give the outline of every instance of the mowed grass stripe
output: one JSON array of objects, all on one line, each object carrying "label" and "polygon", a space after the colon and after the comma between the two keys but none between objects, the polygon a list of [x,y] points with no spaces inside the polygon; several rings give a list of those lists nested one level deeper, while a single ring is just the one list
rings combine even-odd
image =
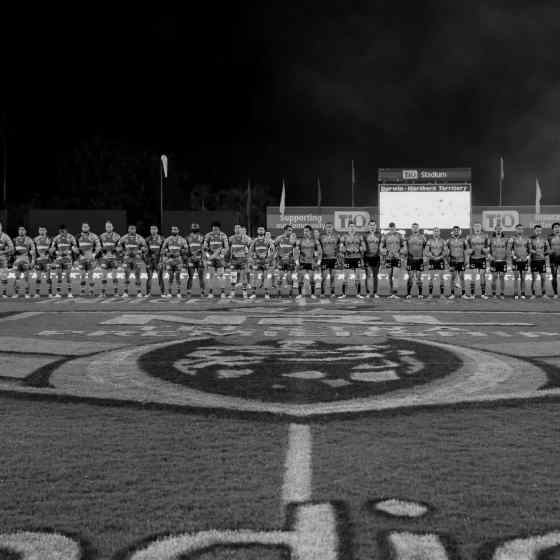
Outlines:
[{"label": "mowed grass stripe", "polygon": [[0,440],[2,444],[2,460],[0,464],[0,488],[3,506],[0,510],[0,527],[2,532],[33,527],[50,527],[65,532],[80,534],[99,551],[99,558],[109,558],[116,551],[152,534],[229,528],[264,529],[282,527],[284,522],[281,501],[287,426],[283,424],[257,423],[225,418],[189,416],[162,411],[98,407],[89,405],[22,401],[0,398]]},{"label": "mowed grass stripe", "polygon": [[[397,414],[333,422],[314,426],[313,500],[343,500],[348,505],[353,529],[355,558],[368,558],[377,546],[376,539],[380,531],[394,530],[430,532],[453,536],[464,559],[475,558],[475,551],[485,543],[510,536],[542,533],[560,526],[560,493],[558,483],[558,453],[560,406],[556,403],[520,403],[517,407],[474,408],[422,411],[409,415]],[[391,519],[373,514],[371,502],[383,498],[397,498],[431,504],[436,510],[425,518],[414,520]]]}]

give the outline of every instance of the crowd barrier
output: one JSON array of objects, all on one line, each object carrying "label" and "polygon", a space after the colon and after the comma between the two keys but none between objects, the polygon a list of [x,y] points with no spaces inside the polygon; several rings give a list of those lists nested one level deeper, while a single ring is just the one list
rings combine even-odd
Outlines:
[{"label": "crowd barrier", "polygon": [[560,285],[560,269],[555,279],[549,268],[544,274],[508,271],[504,273],[470,270],[460,273],[447,270],[412,272],[396,268],[391,270],[382,268],[375,277],[364,269],[336,270],[330,272],[308,271],[284,272],[276,270],[266,271],[252,271],[243,275],[237,271],[213,272],[207,271],[190,275],[185,270],[175,273],[127,273],[121,270],[109,271],[98,269],[88,272],[76,269],[66,272],[18,272],[14,270],[0,270],[0,295],[5,298],[76,297],[188,297],[265,297],[406,297],[411,298],[454,297],[479,298],[494,297],[554,297]]}]

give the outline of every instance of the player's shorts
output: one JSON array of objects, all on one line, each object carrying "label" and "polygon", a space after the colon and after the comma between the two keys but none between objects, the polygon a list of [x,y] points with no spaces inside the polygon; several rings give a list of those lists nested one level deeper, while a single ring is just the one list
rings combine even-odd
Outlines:
[{"label": "player's shorts", "polygon": [[350,258],[346,258],[344,259],[345,267],[349,269],[353,269],[360,268],[362,263],[362,259],[360,257],[356,258],[352,257]]},{"label": "player's shorts", "polygon": [[375,269],[379,268],[380,264],[380,257],[378,256],[367,256],[367,254],[364,258],[364,265],[369,268],[374,269]]},{"label": "player's shorts", "polygon": [[483,257],[478,257],[474,258],[470,258],[470,267],[471,269],[475,269],[482,270],[486,268],[486,259]]},{"label": "player's shorts", "polygon": [[81,255],[78,260],[81,267],[86,271],[92,270],[96,265],[96,261],[93,255]]},{"label": "player's shorts", "polygon": [[560,266],[560,255],[554,254],[550,254],[550,256],[549,257],[551,266],[555,266],[556,267]]},{"label": "player's shorts", "polygon": [[424,259],[420,258],[409,257],[407,261],[407,266],[409,271],[421,271],[423,266],[423,260]]},{"label": "player's shorts", "polygon": [[514,263],[513,267],[515,271],[520,272],[525,272],[528,268],[528,262],[525,260],[516,260],[518,261],[514,261]]},{"label": "player's shorts", "polygon": [[505,273],[507,270],[507,262],[505,261],[494,261],[493,266],[493,268],[494,272],[501,273]]},{"label": "player's shorts", "polygon": [[183,267],[183,261],[181,257],[167,257],[164,261],[164,266],[166,271],[170,272],[173,271],[173,272],[180,271]]},{"label": "player's shorts", "polygon": [[445,263],[443,259],[430,259],[429,263],[430,267],[434,270],[444,270],[445,266]]},{"label": "player's shorts", "polygon": [[231,270],[242,271],[246,270],[248,266],[248,262],[247,259],[237,259],[233,258],[230,262],[230,266]]},{"label": "player's shorts", "polygon": [[337,258],[335,257],[333,258],[323,258],[322,262],[322,266],[323,270],[331,270],[335,268],[336,268],[337,262]]},{"label": "player's shorts", "polygon": [[312,271],[313,269],[313,263],[300,263],[300,269],[303,270],[307,270]]},{"label": "player's shorts", "polygon": [[142,271],[146,271],[146,265],[142,258],[138,256],[129,256],[124,258],[123,265],[130,271],[136,271],[134,270]]},{"label": "player's shorts", "polygon": [[465,270],[465,263],[462,259],[461,261],[453,259],[450,259],[449,263],[450,267],[453,271],[462,272]]},{"label": "player's shorts", "polygon": [[100,266],[105,269],[114,269],[118,268],[119,264],[117,257],[115,256],[114,256],[105,255],[100,258]]},{"label": "player's shorts", "polygon": [[24,257],[17,257],[14,261],[14,268],[15,268],[19,271],[26,271],[30,269],[31,265],[29,258],[26,256],[22,256]]},{"label": "player's shorts", "polygon": [[401,259],[396,257],[392,257],[387,259],[385,264],[387,268],[400,268],[401,264]]},{"label": "player's shorts", "polygon": [[0,269],[4,269],[8,268],[8,264],[9,260],[8,257],[4,256],[0,256]]},{"label": "player's shorts", "polygon": [[225,266],[225,259],[223,258],[209,258],[207,262],[207,266],[213,268],[217,269],[226,267]]},{"label": "player's shorts", "polygon": [[282,259],[278,261],[278,268],[283,272],[289,272],[294,271],[295,265],[293,259]]},{"label": "player's shorts", "polygon": [[53,262],[53,266],[59,270],[68,271],[72,268],[73,262],[72,257],[70,256],[57,256]]},{"label": "player's shorts", "polygon": [[188,262],[188,268],[189,270],[194,272],[195,270],[199,272],[203,270],[204,266],[203,260],[201,258],[197,258],[195,259],[191,258]]},{"label": "player's shorts", "polygon": [[546,267],[546,261],[544,260],[532,260],[531,263],[531,272],[536,273],[544,274]]}]

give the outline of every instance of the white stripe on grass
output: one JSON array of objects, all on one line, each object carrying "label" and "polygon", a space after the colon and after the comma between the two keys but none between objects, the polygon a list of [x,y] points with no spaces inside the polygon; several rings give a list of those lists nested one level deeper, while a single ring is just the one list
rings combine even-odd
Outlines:
[{"label": "white stripe on grass", "polygon": [[311,430],[309,425],[292,423],[289,427],[288,447],[285,462],[284,479],[282,491],[282,504],[307,502],[311,499],[312,469],[312,443]]}]

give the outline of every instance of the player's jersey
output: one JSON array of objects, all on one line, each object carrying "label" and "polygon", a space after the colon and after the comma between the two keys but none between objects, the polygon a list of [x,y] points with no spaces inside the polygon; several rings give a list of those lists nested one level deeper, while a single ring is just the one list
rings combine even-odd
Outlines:
[{"label": "player's jersey", "polygon": [[6,233],[2,232],[0,235],[0,259],[7,259],[14,251],[14,246],[12,241],[10,237]]},{"label": "player's jersey", "polygon": [[421,233],[411,233],[406,239],[406,243],[408,251],[408,256],[413,259],[420,259],[423,257],[426,240],[425,236]]},{"label": "player's jersey", "polygon": [[76,248],[76,241],[73,235],[66,233],[59,233],[54,237],[52,241],[51,250],[55,255],[57,257],[61,257],[66,258],[71,257]]},{"label": "player's jersey", "polygon": [[513,253],[513,257],[517,260],[527,260],[530,252],[530,245],[529,238],[524,235],[515,235],[509,239],[509,244],[508,242],[509,250]]},{"label": "player's jersey", "polygon": [[16,260],[23,258],[29,259],[34,258],[35,254],[35,245],[32,239],[26,235],[24,236],[19,236],[15,237],[13,241]]},{"label": "player's jersey", "polygon": [[425,256],[431,259],[440,259],[444,257],[446,253],[446,242],[440,237],[433,237],[427,240],[425,248]]},{"label": "player's jersey", "polygon": [[181,258],[187,250],[187,243],[186,239],[179,235],[171,235],[166,238],[163,244],[162,251],[164,257],[171,259]]},{"label": "player's jersey", "polygon": [[265,237],[256,237],[252,242],[249,251],[252,259],[258,261],[263,261],[267,259],[273,252],[273,247],[272,242],[268,241]]},{"label": "player's jersey", "polygon": [[340,241],[339,236],[334,233],[329,234],[323,233],[320,237],[320,241],[322,249],[323,259],[333,259],[337,258]]},{"label": "player's jersey", "polygon": [[202,257],[203,250],[204,238],[201,233],[195,233],[191,232],[187,237],[186,242],[187,240],[189,251],[189,257],[192,262],[197,262],[201,261]]},{"label": "player's jersey", "polygon": [[243,235],[239,234],[233,234],[229,240],[230,260],[237,262],[246,261],[248,256],[249,248],[247,241]]},{"label": "player's jersey", "polygon": [[460,262],[464,261],[465,257],[465,252],[467,248],[467,243],[465,238],[460,236],[451,236],[447,241],[447,247],[448,253],[450,257],[453,261]]},{"label": "player's jersey", "polygon": [[400,258],[401,249],[403,248],[404,244],[404,240],[402,236],[399,232],[388,232],[383,236],[382,241],[382,247],[387,250],[387,258]]},{"label": "player's jersey", "polygon": [[541,261],[545,259],[549,252],[549,247],[547,239],[541,235],[538,236],[534,235],[529,239],[531,258],[536,261]]},{"label": "player's jersey", "polygon": [[99,252],[101,247],[99,237],[95,234],[91,232],[85,233],[81,232],[76,239],[76,242],[78,247],[79,253],[83,256],[91,258],[95,257]]},{"label": "player's jersey", "polygon": [[305,264],[313,264],[316,258],[321,258],[321,249],[319,243],[313,238],[303,237],[299,243],[299,257],[300,263]]},{"label": "player's jersey", "polygon": [[142,254],[146,252],[147,248],[146,242],[143,237],[137,234],[133,234],[127,233],[119,239],[119,247],[122,251],[125,257],[130,258],[138,258],[142,256]]},{"label": "player's jersey", "polygon": [[105,232],[99,236],[100,241],[102,246],[102,252],[105,257],[115,257],[117,252],[118,247],[118,243],[120,239],[120,235],[114,231],[112,232]]},{"label": "player's jersey", "polygon": [[551,257],[556,260],[560,260],[560,234],[550,234],[548,242],[549,240],[550,253]]},{"label": "player's jersey", "polygon": [[488,246],[488,240],[486,235],[482,233],[478,234],[473,233],[467,237],[467,243],[471,258],[481,258],[485,257],[485,251]]},{"label": "player's jersey", "polygon": [[356,233],[352,234],[351,233],[347,233],[343,235],[342,234],[340,242],[341,248],[341,252],[344,254],[345,258],[359,258],[363,256],[364,248],[364,243],[363,238],[360,234]]},{"label": "player's jersey", "polygon": [[290,235],[280,235],[275,241],[276,251],[277,257],[279,261],[283,263],[290,262],[295,258],[295,256],[297,245],[297,241],[290,241]]},{"label": "player's jersey", "polygon": [[145,240],[147,248],[149,258],[153,261],[159,260],[164,239],[160,234],[157,234],[148,236]]},{"label": "player's jersey", "polygon": [[492,236],[489,240],[489,250],[490,254],[495,261],[506,261],[508,254],[508,239],[502,234]]},{"label": "player's jersey", "polygon": [[228,249],[229,244],[227,236],[222,232],[211,232],[205,235],[204,242],[204,248],[209,258],[222,258]]},{"label": "player's jersey", "polygon": [[381,233],[377,232],[368,232],[364,237],[365,249],[366,247],[365,254],[368,257],[378,257],[379,255],[382,239]]},{"label": "player's jersey", "polygon": [[46,235],[39,235],[34,238],[36,250],[37,258],[37,262],[44,263],[48,262],[50,257],[49,251],[51,244],[51,238]]}]

